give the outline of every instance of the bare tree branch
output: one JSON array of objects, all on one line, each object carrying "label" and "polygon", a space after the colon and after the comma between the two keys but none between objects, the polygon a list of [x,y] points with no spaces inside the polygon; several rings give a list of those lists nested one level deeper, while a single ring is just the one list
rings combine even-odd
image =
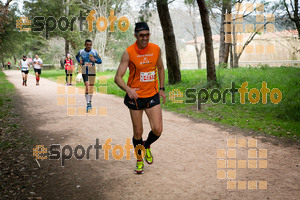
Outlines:
[{"label": "bare tree branch", "polygon": [[294,20],[291,15],[289,11],[288,7],[286,3],[286,0],[283,1],[283,2],[289,17],[293,22]]},{"label": "bare tree branch", "polygon": [[7,8],[12,1],[13,0],[7,0],[7,1],[4,7],[6,7]]}]

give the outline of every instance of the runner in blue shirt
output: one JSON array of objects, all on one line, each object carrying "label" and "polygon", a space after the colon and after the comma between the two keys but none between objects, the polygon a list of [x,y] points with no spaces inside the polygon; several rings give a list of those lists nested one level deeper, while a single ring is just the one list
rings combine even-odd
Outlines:
[{"label": "runner in blue shirt", "polygon": [[85,94],[87,105],[87,110],[85,111],[89,112],[92,108],[92,103],[91,105],[94,82],[95,84],[96,72],[95,63],[100,64],[102,63],[102,61],[98,54],[96,50],[92,49],[92,41],[88,39],[85,42],[85,49],[81,49],[76,56],[77,61],[79,62],[82,68],[82,76],[84,81],[85,87]]}]

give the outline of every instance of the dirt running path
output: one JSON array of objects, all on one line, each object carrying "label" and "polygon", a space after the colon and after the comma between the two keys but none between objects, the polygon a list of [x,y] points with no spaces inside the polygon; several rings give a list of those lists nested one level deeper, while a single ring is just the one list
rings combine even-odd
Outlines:
[{"label": "dirt running path", "polygon": [[[40,161],[41,169],[45,179],[40,181],[43,186],[37,193],[47,199],[196,199],[299,199],[300,193],[300,152],[298,147],[286,147],[280,144],[275,146],[269,142],[263,142],[263,138],[257,138],[257,149],[267,149],[267,168],[263,169],[257,168],[235,168],[237,177],[233,181],[247,181],[239,184],[242,188],[244,183],[251,188],[253,182],[248,181],[267,181],[267,189],[227,189],[227,179],[217,179],[217,149],[227,149],[227,139],[253,139],[253,137],[246,136],[242,133],[231,133],[213,125],[193,121],[170,112],[163,111],[164,127],[163,135],[152,147],[155,162],[152,166],[145,164],[145,173],[141,175],[133,175],[135,161],[131,150],[131,160],[126,160],[124,156],[120,161],[113,159],[111,150],[109,150],[109,160],[104,160],[104,150],[100,149],[100,158],[96,160],[94,150],[91,150],[91,160],[77,160],[73,156],[72,160],[67,160],[64,167],[60,167],[60,161],[48,160]],[[67,106],[57,105],[57,83],[41,78],[40,86],[36,86],[34,77],[29,74],[28,87],[21,86],[21,75],[19,71],[5,71],[9,81],[13,83],[17,89],[19,98],[17,101],[20,106],[19,111],[24,118],[21,123],[43,144],[49,149],[50,144],[72,145],[73,150],[78,143],[86,148],[91,144],[95,145],[96,137],[102,146],[109,137],[113,148],[117,143],[124,147],[127,138],[132,138],[132,127],[129,113],[121,98],[110,95],[95,95],[93,101],[93,107],[107,107],[107,116],[67,116]],[[247,160],[247,152],[250,148],[235,147],[237,160]],[[76,95],[76,106],[85,104],[84,95]],[[144,114],[144,139],[150,130],[146,116]],[[266,159],[248,159],[258,161]]]}]

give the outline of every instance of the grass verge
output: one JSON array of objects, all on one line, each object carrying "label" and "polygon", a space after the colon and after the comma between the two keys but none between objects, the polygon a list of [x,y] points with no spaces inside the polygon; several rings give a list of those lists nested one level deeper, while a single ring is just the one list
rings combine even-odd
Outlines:
[{"label": "grass verge", "polygon": [[[206,70],[181,70],[182,82],[174,85],[165,84],[166,86],[167,101],[163,108],[167,110],[172,111],[193,117],[212,121],[224,125],[232,126],[247,130],[252,130],[261,134],[272,135],[280,137],[286,137],[298,140],[300,139],[300,86],[300,69],[291,67],[281,67],[275,68],[267,67],[255,68],[249,67],[247,68],[226,69],[220,68],[217,69],[217,80],[218,88],[222,95],[227,88],[230,89],[233,81],[235,84],[235,88],[239,89],[243,83],[248,82],[248,92],[254,88],[258,89],[260,98],[258,103],[254,104],[249,101],[247,92],[245,96],[245,104],[241,104],[239,91],[235,95],[235,101],[233,104],[231,93],[226,95],[226,102],[213,103],[209,100],[201,106],[201,110],[197,110],[197,103],[189,104],[185,104],[187,99],[185,92],[187,88],[195,88],[196,92],[193,93],[197,98],[199,89],[206,88],[210,95],[212,88],[207,88],[206,75]],[[278,88],[282,94],[282,100],[277,104],[272,103],[270,99],[270,93],[267,94],[267,104],[262,104],[262,94],[260,91],[264,80],[271,92],[272,88]],[[116,71],[106,71],[96,76],[105,76],[107,79],[107,93],[119,96],[124,98],[125,92],[118,88],[113,79]],[[179,89],[184,97],[175,99],[183,100],[183,103],[173,103],[169,98],[169,94],[174,89]],[[50,71],[45,71],[42,76],[53,80],[57,78],[57,74],[64,75],[64,70],[56,72]],[[128,71],[123,79],[127,81],[128,75]],[[217,93],[213,96],[217,100]],[[166,74],[166,84],[168,81]],[[100,86],[100,82],[95,86]],[[256,98],[254,94],[252,98]],[[79,86],[83,85],[82,82]],[[274,97],[277,98],[276,94]]]}]

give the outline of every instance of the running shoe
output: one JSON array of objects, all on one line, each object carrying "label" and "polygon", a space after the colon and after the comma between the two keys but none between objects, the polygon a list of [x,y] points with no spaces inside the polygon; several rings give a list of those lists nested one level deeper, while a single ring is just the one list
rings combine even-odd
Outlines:
[{"label": "running shoe", "polygon": [[135,174],[143,174],[144,172],[144,164],[143,160],[137,160],[136,167],[136,169],[134,171]]},{"label": "running shoe", "polygon": [[22,85],[24,86],[25,85],[25,81],[24,80]]},{"label": "running shoe", "polygon": [[153,162],[153,157],[151,152],[151,148],[150,147],[144,150],[146,151],[145,154],[145,160],[148,164],[152,164]]},{"label": "running shoe", "polygon": [[91,103],[88,103],[87,106],[86,112],[89,112],[92,108]]}]

